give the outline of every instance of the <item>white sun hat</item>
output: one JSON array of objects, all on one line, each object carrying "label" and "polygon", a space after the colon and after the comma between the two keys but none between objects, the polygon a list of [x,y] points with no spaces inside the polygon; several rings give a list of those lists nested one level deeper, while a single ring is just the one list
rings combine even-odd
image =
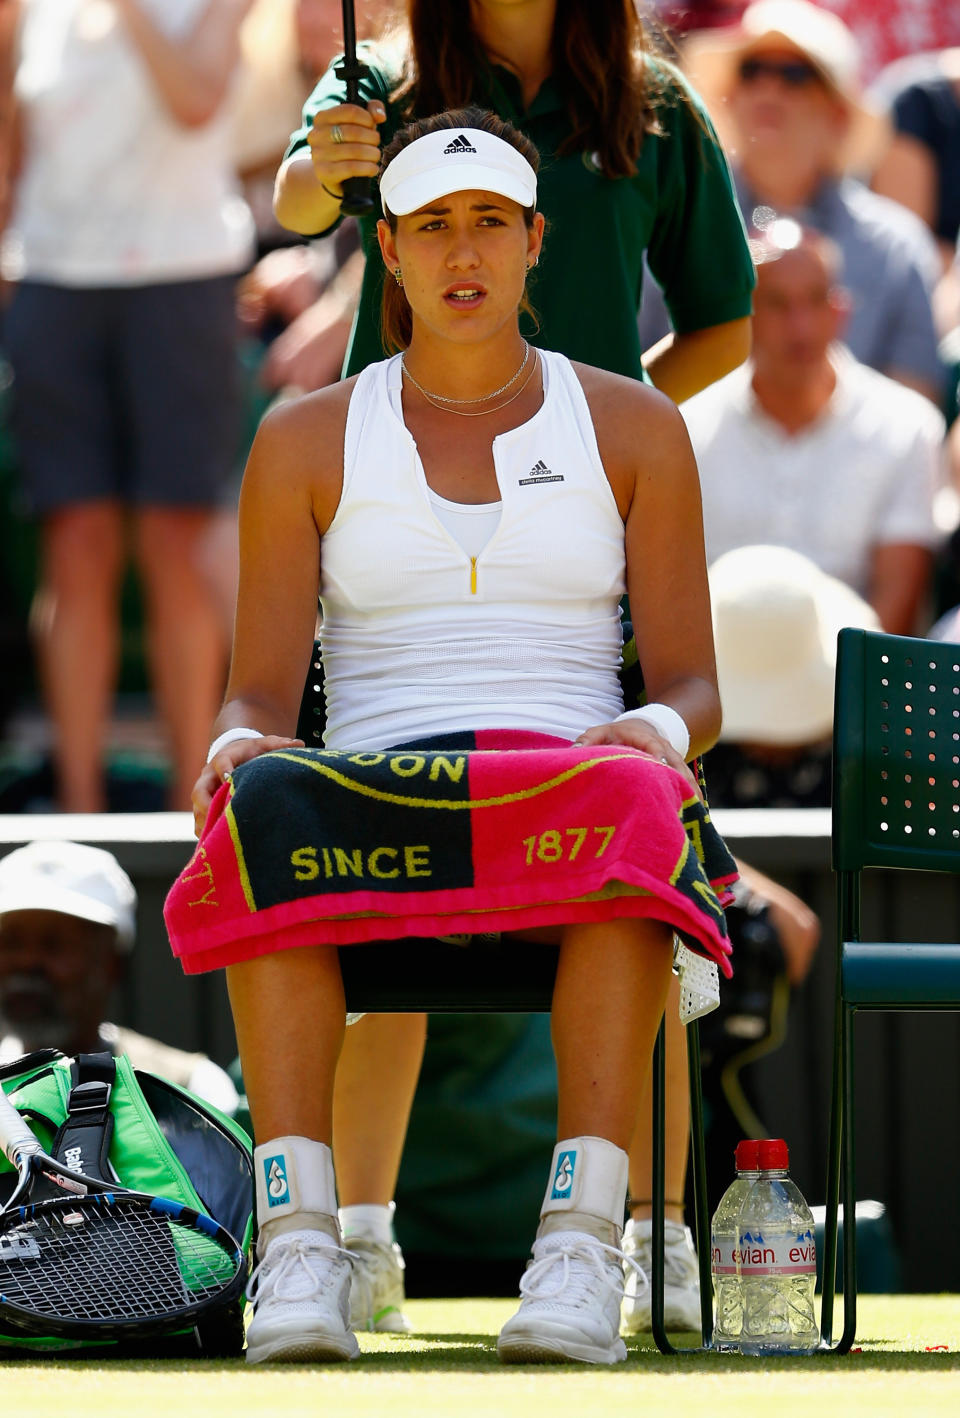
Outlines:
[{"label": "white sun hat", "polygon": [[409,214],[437,199],[455,192],[476,189],[508,197],[528,209],[536,204],[537,180],[533,167],[512,145],[483,129],[443,129],[419,138],[400,151],[380,177],[380,193],[383,206],[396,216]]},{"label": "white sun hat", "polygon": [[839,170],[871,171],[890,137],[889,123],[862,93],[860,81],[860,48],[854,35],[839,16],[808,0],[757,0],[746,8],[736,26],[694,32],[683,45],[684,72],[705,101],[727,147],[736,153],[738,142],[725,107],[741,61],[753,52],[778,48],[797,51],[817,70],[826,84],[843,103],[851,117],[845,141],[837,147],[836,164]]},{"label": "white sun hat", "polygon": [[38,840],[12,852],[0,860],[0,914],[22,910],[47,910],[114,927],[120,944],[127,948],[133,945],[137,896],[131,880],[113,856],[106,850],[68,841]]},{"label": "white sun hat", "polygon": [[809,558],[782,546],[755,545],[734,549],[719,557],[709,569],[719,689],[723,713],[722,740],[786,746],[815,743],[829,736],[832,727],[837,634],[845,626],[879,630],[881,624],[872,608],[847,585],[823,572]]}]

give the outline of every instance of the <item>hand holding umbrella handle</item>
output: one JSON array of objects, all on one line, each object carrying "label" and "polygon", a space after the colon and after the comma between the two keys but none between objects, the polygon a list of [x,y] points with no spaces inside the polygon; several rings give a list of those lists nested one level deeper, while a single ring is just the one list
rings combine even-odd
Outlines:
[{"label": "hand holding umbrella handle", "polygon": [[[357,104],[361,103],[359,81],[369,73],[368,67],[356,58],[356,31],[353,0],[342,0],[344,55],[343,61],[335,68],[335,75],[346,83],[346,102]],[[341,211],[344,215],[358,217],[373,214],[375,207],[371,179],[366,177],[352,177],[344,180],[342,187]]]}]

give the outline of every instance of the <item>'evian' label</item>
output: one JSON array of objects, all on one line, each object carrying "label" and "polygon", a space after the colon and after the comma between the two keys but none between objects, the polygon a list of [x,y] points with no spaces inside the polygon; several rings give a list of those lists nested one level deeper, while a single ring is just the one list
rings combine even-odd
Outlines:
[{"label": "'evian' label", "polygon": [[738,1248],[737,1244],[732,1237],[725,1237],[722,1246],[713,1240],[711,1247],[711,1266],[714,1276],[736,1276],[738,1272],[735,1258]]},{"label": "'evian' label", "polygon": [[730,1253],[733,1269],[742,1276],[780,1274],[795,1276],[816,1274],[816,1254],[814,1233],[810,1231],[765,1236],[761,1230],[742,1232]]}]

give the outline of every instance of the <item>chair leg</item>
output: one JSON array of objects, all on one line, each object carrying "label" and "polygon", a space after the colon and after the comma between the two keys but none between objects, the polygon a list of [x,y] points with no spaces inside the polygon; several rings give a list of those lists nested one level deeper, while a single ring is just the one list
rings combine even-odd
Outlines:
[{"label": "chair leg", "polygon": [[665,1169],[665,1021],[661,1019],[654,1050],[652,1068],[652,1185],[651,1189],[652,1209],[651,1241],[652,1245],[651,1310],[651,1332],[660,1353],[671,1354],[678,1352],[667,1337],[664,1325],[664,1253]]},{"label": "chair leg", "polygon": [[713,1326],[711,1239],[702,1092],[701,1060],[698,1022],[694,1019],[687,1027],[688,1062],[691,1117],[691,1157],[693,1172],[695,1223],[695,1235],[699,1269],[701,1306],[701,1335],[703,1348],[712,1348]]},{"label": "chair leg", "polygon": [[821,1328],[821,1344],[828,1348],[832,1347],[833,1322],[836,1276],[839,1194],[843,1130],[844,1062],[842,1007],[838,999],[835,1015],[834,1043],[828,1147],[828,1163],[825,1205],[824,1244],[822,1261]]},{"label": "chair leg", "polygon": [[843,1011],[843,1047],[845,1062],[844,1078],[843,1123],[844,1267],[844,1329],[836,1352],[843,1354],[848,1353],[855,1339],[857,1312],[856,1203],[854,1073],[854,1010],[846,1005]]},{"label": "chair leg", "polygon": [[654,1050],[652,1090],[652,1233],[651,1332],[659,1352],[671,1355],[695,1354],[712,1348],[713,1321],[709,1210],[704,1139],[699,1031],[695,1020],[687,1027],[688,1060],[691,1110],[691,1151],[694,1181],[695,1229],[700,1279],[702,1344],[676,1348],[668,1338],[664,1326],[665,1109],[665,1026],[662,1020]]},{"label": "chair leg", "polygon": [[[842,1002],[837,1012],[824,1235],[821,1310],[821,1346],[842,1354],[848,1353],[855,1339],[857,1312],[855,1119],[854,1036],[854,1009]],[[838,1210],[842,1182],[843,1200],[843,1271],[844,1325],[841,1337],[835,1346],[832,1342],[838,1244]]]}]

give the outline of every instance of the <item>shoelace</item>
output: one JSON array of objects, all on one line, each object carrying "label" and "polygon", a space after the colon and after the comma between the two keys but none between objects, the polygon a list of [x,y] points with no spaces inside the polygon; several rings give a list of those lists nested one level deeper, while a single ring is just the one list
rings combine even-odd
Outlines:
[{"label": "shoelace", "polygon": [[[622,1278],[624,1265],[634,1271],[647,1290],[649,1283],[645,1271],[633,1258],[614,1246],[593,1238],[553,1249],[532,1261],[520,1280],[520,1292],[523,1297],[533,1299],[555,1299],[569,1290],[574,1304],[590,1295],[597,1280],[619,1295],[624,1295],[624,1283],[611,1279],[608,1268],[604,1263],[604,1254],[617,1260],[617,1275]],[[593,1276],[585,1276],[573,1269],[571,1262],[575,1259],[586,1262]],[[557,1268],[558,1262],[562,1263],[559,1281],[551,1286],[544,1283]]]},{"label": "shoelace", "polygon": [[[246,1290],[246,1298],[252,1304],[270,1294],[279,1299],[306,1300],[326,1288],[321,1283],[314,1263],[319,1255],[325,1259],[337,1256],[347,1260],[353,1267],[355,1258],[352,1252],[338,1246],[322,1247],[297,1238],[284,1245],[281,1255],[261,1259],[251,1274]],[[305,1289],[298,1288],[292,1294],[294,1274],[301,1283],[305,1273],[310,1283]],[[282,1292],[283,1281],[288,1281],[286,1294]],[[269,1260],[269,1269],[265,1269]]]}]

